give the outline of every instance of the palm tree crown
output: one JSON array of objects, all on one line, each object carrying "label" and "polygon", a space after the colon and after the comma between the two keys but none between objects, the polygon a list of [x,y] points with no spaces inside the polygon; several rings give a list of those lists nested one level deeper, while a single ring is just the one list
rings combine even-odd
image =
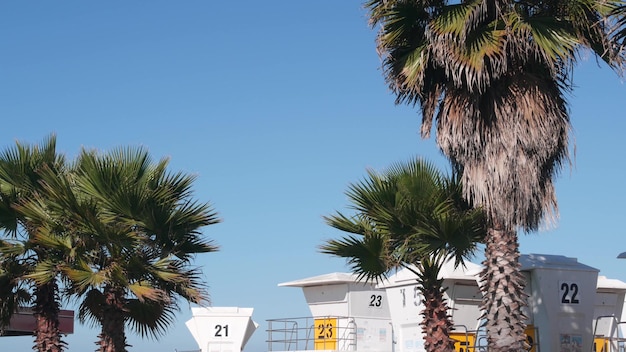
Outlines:
[{"label": "palm tree crown", "polygon": [[351,185],[347,194],[357,214],[351,217],[338,213],[325,219],[328,224],[351,235],[339,240],[330,240],[320,247],[323,253],[347,258],[351,269],[362,278],[377,280],[385,277],[390,270],[402,267],[407,268],[415,273],[424,297],[425,305],[422,322],[426,351],[453,351],[453,345],[449,337],[450,321],[446,302],[443,296],[443,281],[439,276],[440,269],[446,260],[452,259],[459,265],[474,252],[478,242],[482,240],[485,234],[484,214],[480,209],[474,209],[462,199],[460,185],[456,176],[446,177],[431,164],[417,159],[405,164],[396,164],[381,175],[369,170],[367,180]]},{"label": "palm tree crown", "polygon": [[79,319],[102,327],[98,343],[100,352],[126,352],[125,326],[128,325],[142,336],[159,336],[172,324],[179,298],[198,303],[208,298],[198,269],[189,265],[196,254],[216,251],[217,247],[201,236],[200,228],[219,222],[215,212],[206,204],[197,203],[193,198],[192,186],[194,177],[181,173],[167,172],[167,159],[154,163],[145,149],[123,148],[104,154],[84,150],[65,177],[57,177],[51,173],[44,173],[45,202],[29,205],[26,210],[32,219],[41,219],[52,213],[64,223],[39,222],[39,233],[58,233],[55,228],[62,225],[66,234],[48,242],[48,246],[61,249],[70,254],[72,259],[58,266],[66,279],[67,293],[80,298]]},{"label": "palm tree crown", "polygon": [[605,18],[615,3],[591,0],[524,1],[478,0],[460,2],[399,0],[370,0],[366,4],[369,10],[372,25],[379,25],[378,49],[382,56],[386,80],[400,103],[419,104],[422,114],[422,136],[429,137],[433,121],[437,120],[437,141],[442,150],[462,172],[466,197],[485,208],[491,219],[496,219],[508,228],[520,226],[527,230],[536,230],[542,220],[557,209],[552,179],[562,162],[567,160],[569,121],[564,95],[572,88],[571,71],[581,50],[587,49],[618,70],[624,59],[616,49]]}]

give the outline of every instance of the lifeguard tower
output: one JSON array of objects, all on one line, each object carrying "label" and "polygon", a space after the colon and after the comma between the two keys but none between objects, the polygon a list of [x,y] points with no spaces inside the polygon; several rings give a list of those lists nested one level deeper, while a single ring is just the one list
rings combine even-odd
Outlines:
[{"label": "lifeguard tower", "polygon": [[258,326],[251,318],[253,312],[253,308],[225,307],[192,307],[192,318],[186,322],[186,326],[198,344],[201,352],[241,352],[247,342]]},{"label": "lifeguard tower", "polygon": [[365,351],[394,352],[392,328],[386,292],[376,287],[375,283],[359,281],[356,275],[345,273],[332,273],[324,275],[278,284],[282,287],[301,287],[313,317],[268,320],[268,343],[269,351]]},{"label": "lifeguard tower", "polygon": [[[455,341],[455,350],[461,352],[467,351],[473,347],[475,343],[476,330],[480,315],[479,306],[483,297],[478,286],[476,277],[482,268],[478,265],[467,261],[464,266],[455,267],[453,261],[447,261],[440,270],[439,276],[443,281],[443,287],[447,288],[444,295],[450,309],[449,313],[454,324],[454,332],[450,335]],[[424,352],[424,345],[422,329],[420,325],[422,321],[423,301],[418,285],[416,274],[408,269],[402,269],[390,277],[388,281],[381,285],[386,291],[388,297],[393,328],[395,333],[396,347],[395,351],[410,352]]]},{"label": "lifeguard tower", "polygon": [[626,283],[615,279],[610,279],[604,276],[598,276],[597,287],[594,308],[593,330],[594,340],[593,352],[613,352],[624,351],[625,346],[624,331],[626,325],[622,320],[623,309],[626,292]]},{"label": "lifeguard tower", "polygon": [[591,351],[594,343],[593,331],[594,309],[596,298],[596,290],[599,270],[578,262],[576,258],[567,257],[559,255],[530,254],[520,256],[521,271],[525,273],[527,280],[526,291],[528,295],[528,327],[527,331],[528,341],[532,346],[531,352],[548,351]]}]

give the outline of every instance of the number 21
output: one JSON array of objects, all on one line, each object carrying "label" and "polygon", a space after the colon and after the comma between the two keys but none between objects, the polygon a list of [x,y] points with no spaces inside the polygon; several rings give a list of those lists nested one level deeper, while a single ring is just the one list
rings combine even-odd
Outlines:
[{"label": "number 21", "polygon": [[228,325],[215,325],[215,337],[228,337]]}]

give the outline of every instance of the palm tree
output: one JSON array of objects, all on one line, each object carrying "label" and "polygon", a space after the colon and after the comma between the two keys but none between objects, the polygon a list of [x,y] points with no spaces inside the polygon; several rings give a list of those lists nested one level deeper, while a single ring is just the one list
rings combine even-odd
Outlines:
[{"label": "palm tree", "polygon": [[618,48],[606,16],[619,1],[573,0],[535,1],[487,0],[464,0],[460,2],[441,0],[367,0],[372,26],[380,26],[376,44],[382,58],[386,81],[397,97],[396,103],[418,104],[422,114],[422,136],[428,138],[435,120],[438,145],[461,175],[466,200],[486,210],[489,225],[482,276],[483,303],[490,351],[519,351],[525,348],[524,279],[520,272],[517,231],[536,231],[542,223],[551,223],[558,212],[553,180],[564,162],[569,161],[568,134],[571,129],[565,96],[572,88],[572,71],[582,49],[590,51],[616,70],[621,71],[624,55]]},{"label": "palm tree", "polygon": [[[18,303],[25,303],[25,288],[20,288],[20,282],[27,281],[33,283],[34,311],[37,327],[35,331],[35,350],[49,352],[62,351],[65,345],[61,337],[58,318],[60,308],[58,282],[59,274],[54,263],[61,259],[56,251],[49,249],[38,240],[38,227],[24,215],[23,206],[28,203],[40,198],[43,190],[40,182],[42,170],[47,170],[52,174],[59,176],[64,172],[65,162],[64,157],[56,153],[56,138],[53,134],[41,144],[32,146],[17,142],[15,146],[7,149],[0,154],[0,194],[2,201],[0,223],[5,232],[6,237],[2,242],[0,254],[0,263],[4,272],[4,279],[12,288],[8,291],[9,297],[5,319],[10,318]],[[33,280],[32,274],[40,275],[46,279]]]},{"label": "palm tree", "polygon": [[[202,237],[200,231],[202,227],[220,222],[209,205],[195,202],[191,188],[194,177],[181,173],[167,173],[167,159],[154,164],[144,149],[125,148],[104,154],[83,150],[67,177],[56,177],[51,173],[46,174],[45,183],[47,196],[45,204],[29,204],[28,213],[32,218],[39,218],[51,212],[64,221],[64,225],[81,245],[67,245],[68,241],[60,238],[49,246],[59,248],[65,245],[66,251],[74,251],[73,260],[59,267],[67,279],[68,292],[81,298],[78,319],[101,327],[98,343],[100,352],[126,352],[127,343],[125,329],[128,325],[142,336],[159,337],[173,321],[178,298],[197,303],[207,299],[199,269],[189,266],[195,254],[216,251],[216,247]],[[43,234],[55,232],[49,223],[41,222]]]},{"label": "palm tree", "polygon": [[367,180],[351,185],[347,194],[357,215],[349,217],[339,212],[326,218],[328,224],[349,234],[344,239],[327,241],[320,249],[324,253],[347,258],[352,271],[358,274],[361,279],[381,280],[391,269],[403,267],[414,272],[424,298],[424,307],[422,324],[426,351],[454,351],[454,344],[449,335],[452,324],[444,296],[443,279],[439,278],[439,272],[446,260],[455,259],[455,265],[461,265],[473,252],[485,234],[483,211],[473,208],[462,199],[460,185],[456,176],[446,177],[431,164],[417,159],[405,164],[396,164],[381,175],[369,170]]}]

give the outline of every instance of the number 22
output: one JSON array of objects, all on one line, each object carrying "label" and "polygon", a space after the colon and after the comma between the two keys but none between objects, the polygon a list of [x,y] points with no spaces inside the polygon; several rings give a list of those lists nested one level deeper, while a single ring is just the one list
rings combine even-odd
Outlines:
[{"label": "number 22", "polygon": [[[578,297],[577,299],[578,291],[578,285],[575,283],[562,283],[560,287],[561,291],[563,291],[563,293],[561,297],[561,303],[566,304],[576,304],[580,303]],[[571,298],[570,295],[570,290],[571,292]]]}]

